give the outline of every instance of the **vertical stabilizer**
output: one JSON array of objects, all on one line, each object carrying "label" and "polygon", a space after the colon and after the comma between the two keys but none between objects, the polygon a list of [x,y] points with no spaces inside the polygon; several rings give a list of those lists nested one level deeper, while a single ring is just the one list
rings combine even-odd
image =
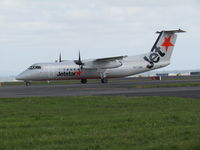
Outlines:
[{"label": "vertical stabilizer", "polygon": [[186,32],[180,29],[178,30],[159,31],[155,32],[159,34],[159,35],[150,52],[149,55],[144,57],[144,60],[148,62],[149,64],[146,66],[149,68],[153,68],[155,63],[164,62],[169,63],[170,61],[171,56],[176,42],[177,35],[176,33]]}]

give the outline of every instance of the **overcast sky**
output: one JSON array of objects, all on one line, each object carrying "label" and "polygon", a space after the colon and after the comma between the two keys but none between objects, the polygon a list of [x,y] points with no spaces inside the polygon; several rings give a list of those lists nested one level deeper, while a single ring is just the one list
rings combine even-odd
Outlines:
[{"label": "overcast sky", "polygon": [[180,28],[188,32],[179,34],[172,58],[171,65],[163,69],[166,70],[200,69],[200,0],[109,0],[23,0],[0,0],[0,76],[15,75],[21,72],[32,64],[38,62],[54,62],[58,57],[60,51],[63,58],[71,60],[77,59],[79,49],[83,58],[93,58],[126,55],[136,55],[148,52],[151,48],[157,37],[155,32],[159,30],[176,29]]}]

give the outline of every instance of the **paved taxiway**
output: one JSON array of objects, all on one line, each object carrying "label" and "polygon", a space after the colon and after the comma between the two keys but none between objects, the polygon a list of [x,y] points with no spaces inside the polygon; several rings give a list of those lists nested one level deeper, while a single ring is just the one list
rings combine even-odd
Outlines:
[{"label": "paved taxiway", "polygon": [[132,86],[137,85],[158,84],[165,83],[196,82],[200,82],[200,79],[173,80],[154,81],[132,80],[128,78],[126,79],[116,80],[116,79],[109,83],[105,84],[96,83],[82,84],[78,84],[56,85],[35,85],[27,87],[25,86],[6,86],[0,87],[0,97],[19,97],[42,96],[106,96],[120,95],[123,96],[170,96],[187,97],[200,99],[200,87],[184,87],[152,88],[135,88]]}]

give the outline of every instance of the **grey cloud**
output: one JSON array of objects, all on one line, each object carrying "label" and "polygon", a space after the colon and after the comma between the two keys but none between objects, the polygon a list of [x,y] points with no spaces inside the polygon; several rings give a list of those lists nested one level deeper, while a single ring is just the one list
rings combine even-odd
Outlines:
[{"label": "grey cloud", "polygon": [[[25,68],[32,63],[39,61],[50,61],[56,57],[59,47],[63,52],[63,56],[66,59],[75,59],[77,54],[78,49],[82,49],[84,58],[88,58],[100,56],[101,57],[126,54],[133,55],[148,51],[151,47],[157,35],[153,34],[156,30],[182,28],[188,30],[187,37],[188,35],[190,43],[195,49],[195,39],[199,38],[198,32],[200,31],[199,27],[200,25],[200,12],[199,1],[193,0],[177,0],[179,1],[169,0],[164,1],[156,0],[149,1],[139,0],[83,0],[77,0],[73,1],[69,0],[27,0],[0,0],[0,51],[3,56],[2,61],[4,62],[0,64],[0,69],[5,66],[8,68],[12,68],[13,64],[20,63],[15,67],[17,72]],[[7,55],[12,60],[7,64]],[[175,62],[173,66],[179,68],[176,61]],[[187,49],[183,48],[182,52],[187,53]],[[175,56],[180,59],[177,52],[175,52]],[[180,40],[180,44],[184,44],[183,40]],[[190,57],[196,58],[196,54]],[[195,67],[192,63],[191,59],[191,67]],[[13,53],[18,53],[17,57]],[[196,36],[191,36],[192,33]],[[180,35],[184,37],[187,35]]]}]

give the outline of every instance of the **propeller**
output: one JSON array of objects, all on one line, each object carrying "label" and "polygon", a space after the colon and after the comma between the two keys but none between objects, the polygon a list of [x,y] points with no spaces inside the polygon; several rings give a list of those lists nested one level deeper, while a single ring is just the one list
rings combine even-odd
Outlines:
[{"label": "propeller", "polygon": [[55,60],[55,62],[59,63],[62,62],[61,55],[61,54],[60,52],[58,60]]},{"label": "propeller", "polygon": [[61,52],[59,55],[59,62],[62,62],[61,56]]},{"label": "propeller", "polygon": [[75,63],[80,66],[81,70],[82,69],[84,64],[81,60],[80,51],[79,52],[78,60],[74,60]]}]

